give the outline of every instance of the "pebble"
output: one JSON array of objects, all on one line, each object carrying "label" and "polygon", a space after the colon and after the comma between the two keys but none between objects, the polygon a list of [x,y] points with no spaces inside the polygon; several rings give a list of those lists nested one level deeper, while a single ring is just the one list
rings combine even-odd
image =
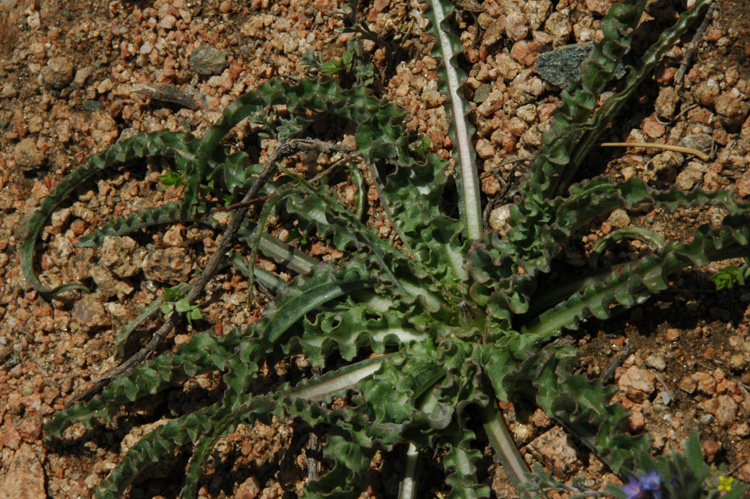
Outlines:
[{"label": "pebble", "polygon": [[641,410],[634,410],[629,417],[627,423],[629,431],[636,433],[641,431],[645,426],[645,419]]},{"label": "pebble", "polygon": [[572,31],[572,25],[569,16],[559,12],[553,12],[548,18],[544,25],[545,31],[553,37],[554,41],[554,46],[558,47],[564,45],[568,40]]},{"label": "pebble", "polygon": [[716,455],[721,448],[721,444],[714,440],[708,439],[701,442],[701,448],[707,462],[710,463],[714,461]]},{"label": "pebble", "polygon": [[574,472],[578,467],[577,453],[570,437],[560,427],[555,427],[532,441],[526,446],[530,451],[539,457],[540,460],[546,463],[550,463],[554,474],[566,476],[570,473]]},{"label": "pebble", "polygon": [[538,30],[547,19],[552,11],[552,2],[549,0],[529,0],[523,4],[524,13],[532,30]]},{"label": "pebble", "polygon": [[613,3],[609,0],[585,0],[586,7],[592,12],[603,16],[607,14]]},{"label": "pebble", "polygon": [[175,25],[177,21],[176,17],[170,14],[168,14],[162,18],[159,22],[159,27],[166,30],[171,30]]},{"label": "pebble", "polygon": [[101,252],[100,263],[114,272],[118,277],[123,278],[132,277],[137,272],[138,267],[131,255],[134,254],[137,244],[133,239],[127,236],[119,237],[106,236],[102,245]]},{"label": "pebble", "polygon": [[[593,48],[593,43],[578,43],[561,47],[555,50],[541,54],[537,60],[535,66],[537,71],[542,78],[548,82],[560,88],[565,88],[573,81],[580,79],[581,75],[581,70],[580,65]],[[624,68],[621,63],[616,69],[615,76],[619,78],[624,75]]]},{"label": "pebble", "polygon": [[473,100],[476,104],[480,104],[484,103],[488,99],[492,89],[493,88],[491,84],[480,84],[474,92]]},{"label": "pebble", "polygon": [[652,354],[646,358],[645,362],[647,366],[657,370],[661,372],[665,370],[667,364],[665,359],[662,354]]},{"label": "pebble", "polygon": [[723,94],[716,99],[714,106],[717,113],[722,124],[730,130],[735,130],[742,125],[750,112],[750,104],[746,101],[741,99],[738,94],[731,92]]},{"label": "pebble", "polygon": [[533,41],[519,40],[512,47],[510,53],[511,57],[523,65],[529,67],[534,65],[540,55],[537,51],[538,47],[537,43]]},{"label": "pebble", "polygon": [[672,86],[662,87],[655,102],[654,108],[657,115],[664,120],[670,120],[675,117],[677,106],[681,100],[676,90]]},{"label": "pebble", "polygon": [[510,40],[517,42],[526,38],[529,32],[529,22],[525,15],[518,11],[513,11],[506,16],[505,21],[505,28],[506,34]]},{"label": "pebble", "polygon": [[489,226],[503,234],[510,230],[509,222],[512,212],[513,204],[508,204],[492,210],[489,217]]},{"label": "pebble", "polygon": [[0,99],[11,98],[15,97],[18,93],[16,89],[12,83],[5,83],[0,90]]},{"label": "pebble", "polygon": [[679,143],[681,146],[689,148],[697,149],[705,153],[711,153],[714,146],[714,141],[711,135],[700,133],[685,136]]},{"label": "pebble", "polygon": [[14,148],[14,157],[17,165],[21,170],[26,171],[37,169],[43,165],[45,160],[44,153],[36,146],[36,138],[28,137],[20,141]]},{"label": "pebble", "polygon": [[538,115],[537,108],[535,104],[527,104],[520,107],[516,109],[516,116],[522,119],[529,124],[533,124],[536,120]]},{"label": "pebble", "polygon": [[727,427],[731,425],[737,415],[738,409],[737,403],[729,395],[719,395],[718,397],[712,398],[704,401],[700,403],[700,408],[715,417],[717,423],[722,426]]},{"label": "pebble", "polygon": [[189,64],[190,70],[197,73],[202,76],[219,75],[228,65],[226,55],[221,51],[208,44],[204,44],[193,51],[189,58]]},{"label": "pebble", "polygon": [[684,170],[680,172],[675,180],[675,183],[678,188],[684,191],[689,191],[696,187],[702,180],[704,175],[708,170],[707,166],[704,163],[696,161],[690,161]]},{"label": "pebble", "polygon": [[641,125],[641,129],[646,135],[652,139],[656,139],[660,138],[664,136],[666,132],[666,127],[655,119],[654,117],[649,117],[644,119]]},{"label": "pebble", "polygon": [[713,105],[715,100],[720,95],[720,88],[718,82],[714,79],[709,79],[700,83],[699,83],[693,91],[693,95],[701,105],[708,107]]},{"label": "pebble", "polygon": [[86,66],[77,70],[74,77],[73,82],[75,86],[82,87],[85,85],[87,79],[94,72],[94,68],[90,66]]},{"label": "pebble", "polygon": [[70,59],[62,56],[51,58],[45,67],[41,71],[41,78],[43,83],[55,89],[61,89],[68,85],[73,79],[74,71],[74,67]]},{"label": "pebble", "polygon": [[612,227],[616,229],[620,229],[629,226],[631,221],[629,216],[627,212],[623,209],[615,209],[611,214],[608,219],[608,221]]},{"label": "pebble", "polygon": [[645,401],[655,390],[655,376],[646,370],[639,368],[635,366],[631,366],[621,375],[617,382],[620,391],[624,393],[627,398],[638,403]]},{"label": "pebble", "polygon": [[494,156],[495,150],[490,141],[486,139],[479,139],[475,147],[476,151],[480,158],[484,159],[488,159]]},{"label": "pebble", "polygon": [[72,317],[79,323],[80,327],[83,332],[88,332],[96,329],[110,326],[112,322],[110,317],[107,313],[102,303],[102,297],[99,293],[85,294],[81,299],[75,302],[72,312]]},{"label": "pebble", "polygon": [[170,248],[155,250],[149,252],[143,262],[143,272],[146,279],[164,283],[175,284],[187,281],[192,270],[192,260],[184,248]]},{"label": "pebble", "polygon": [[716,383],[714,377],[707,373],[701,372],[700,371],[693,374],[691,378],[696,382],[696,386],[699,391],[707,395],[712,395],[715,393]]}]

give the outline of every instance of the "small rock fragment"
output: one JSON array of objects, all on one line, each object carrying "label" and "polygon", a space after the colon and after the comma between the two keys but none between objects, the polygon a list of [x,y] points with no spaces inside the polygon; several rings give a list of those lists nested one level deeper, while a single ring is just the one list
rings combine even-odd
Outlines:
[{"label": "small rock fragment", "polygon": [[502,234],[506,233],[510,228],[508,221],[510,220],[513,204],[509,204],[496,208],[490,212],[489,224],[493,229],[497,230]]},{"label": "small rock fragment", "polygon": [[620,229],[626,227],[630,225],[631,220],[628,214],[625,210],[621,209],[615,209],[611,214],[608,220],[612,227],[616,229]]},{"label": "small rock fragment", "polygon": [[122,278],[130,277],[134,275],[138,269],[137,265],[133,263],[130,257],[137,247],[137,243],[131,238],[127,236],[121,237],[116,237],[106,236],[102,245],[100,263],[104,265],[111,270],[118,276]]},{"label": "small rock fragment", "polygon": [[663,371],[666,367],[666,361],[663,355],[659,354],[654,354],[647,357],[645,361],[646,365],[658,371]]},{"label": "small rock fragment", "polygon": [[675,181],[676,186],[682,190],[689,191],[695,187],[702,181],[704,173],[708,172],[708,169],[706,165],[700,162],[694,161],[690,161],[686,167],[677,177]]},{"label": "small rock fragment", "polygon": [[716,422],[722,426],[729,427],[732,423],[737,415],[738,407],[736,402],[729,395],[720,395],[717,397],[706,400],[700,404],[700,407],[707,413],[715,416]]},{"label": "small rock fragment", "polygon": [[716,383],[715,379],[710,374],[698,371],[700,372],[693,373],[692,378],[696,383],[697,389],[701,392],[707,395],[712,395],[715,393]]},{"label": "small rock fragment", "polygon": [[153,251],[148,254],[143,263],[143,269],[144,275],[147,279],[165,283],[176,284],[187,281],[192,268],[192,261],[184,248],[165,248],[167,249]]},{"label": "small rock fragment", "polygon": [[714,106],[717,113],[722,124],[730,130],[735,130],[742,125],[750,112],[750,104],[731,92],[723,94],[716,99]]},{"label": "small rock fragment", "polygon": [[716,455],[721,448],[721,444],[713,440],[708,439],[701,442],[701,446],[702,450],[707,462],[709,463],[713,462]]},{"label": "small rock fragment", "polygon": [[79,323],[82,331],[87,332],[99,328],[106,327],[111,325],[111,318],[107,313],[102,303],[102,296],[97,293],[85,295],[73,305],[72,317]]},{"label": "small rock fragment", "polygon": [[680,99],[679,95],[673,87],[669,86],[661,89],[655,103],[655,113],[661,118],[667,120],[674,118]]},{"label": "small rock fragment", "polygon": [[[536,62],[536,70],[541,77],[548,82],[560,88],[566,88],[572,82],[581,78],[581,64],[586,57],[591,51],[594,45],[591,42],[568,45],[540,55]],[[624,66],[620,62],[615,71],[615,77],[619,78],[625,75]]]},{"label": "small rock fragment", "polygon": [[44,162],[44,153],[37,147],[35,139],[30,137],[27,137],[19,142],[15,147],[14,152],[14,156],[17,166],[22,170],[27,171],[40,168]]},{"label": "small rock fragment", "polygon": [[528,20],[529,26],[532,30],[538,30],[543,23],[547,20],[552,10],[552,2],[549,0],[529,0],[523,4],[523,10],[525,15]]},{"label": "small rock fragment", "polygon": [[620,391],[624,392],[627,398],[638,403],[645,401],[651,395],[655,389],[655,376],[646,370],[641,369],[635,366],[631,366],[622,374],[617,382]]},{"label": "small rock fragment", "polygon": [[226,54],[210,45],[204,44],[193,51],[189,58],[189,69],[203,76],[219,75],[228,65]]},{"label": "small rock fragment", "polygon": [[68,58],[60,56],[50,59],[47,65],[41,70],[41,77],[44,84],[56,89],[60,89],[68,85],[73,80],[74,70],[73,64]]},{"label": "small rock fragment", "polygon": [[528,444],[527,448],[538,457],[539,460],[550,465],[553,471],[556,476],[566,476],[570,473],[575,471],[578,460],[576,450],[570,437],[559,427],[556,427],[551,430],[543,434]]}]

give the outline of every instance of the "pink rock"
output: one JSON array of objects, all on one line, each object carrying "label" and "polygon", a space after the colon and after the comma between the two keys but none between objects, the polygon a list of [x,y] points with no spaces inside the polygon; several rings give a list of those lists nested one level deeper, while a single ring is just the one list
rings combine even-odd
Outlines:
[{"label": "pink rock", "polygon": [[617,382],[620,390],[631,400],[635,402],[643,402],[652,394],[655,389],[655,376],[646,370],[640,369],[635,366],[630,366],[622,375]]},{"label": "pink rock", "polygon": [[577,453],[570,437],[564,433],[561,428],[556,427],[551,430],[543,434],[528,444],[527,448],[533,452],[539,460],[545,463],[550,464],[555,475],[566,475],[577,470]]},{"label": "pink rock", "polygon": [[721,449],[721,444],[713,440],[704,440],[701,445],[703,452],[706,457],[707,462],[711,463],[714,459],[717,452]]},{"label": "pink rock", "polygon": [[174,15],[168,14],[159,22],[159,27],[168,30],[172,29],[175,25],[177,20]]},{"label": "pink rock", "polygon": [[694,393],[697,387],[697,382],[694,378],[689,376],[685,376],[680,380],[678,384],[678,388],[686,393],[690,394]]},{"label": "pink rock", "polygon": [[0,435],[0,445],[12,449],[18,449],[21,439],[20,435],[18,431],[15,427],[12,426],[6,431]]},{"label": "pink rock", "polygon": [[494,156],[495,150],[490,141],[486,139],[478,139],[476,146],[476,151],[480,158],[484,159],[488,159]]},{"label": "pink rock", "polygon": [[737,415],[738,409],[737,403],[728,395],[720,395],[720,396],[703,401],[700,406],[706,413],[714,415],[716,419],[716,422],[722,426],[730,426]]},{"label": "pink rock", "polygon": [[32,443],[36,441],[40,438],[42,431],[42,426],[41,421],[37,420],[25,420],[21,425],[20,431],[20,435],[23,440],[28,443]]},{"label": "pink rock", "polygon": [[696,380],[698,390],[707,395],[712,395],[715,393],[716,383],[715,379],[709,374],[702,372],[697,372],[692,375],[692,379]]},{"label": "pink rock", "polygon": [[40,462],[44,459],[44,453],[42,449],[35,449],[25,443],[15,454],[9,470],[0,486],[0,499],[44,499],[48,497],[45,490],[45,484],[44,471]]},{"label": "pink rock", "polygon": [[663,137],[666,132],[666,127],[653,118],[648,118],[643,121],[642,126],[644,133],[653,139]]},{"label": "pink rock", "polygon": [[636,433],[641,431],[645,425],[645,419],[641,411],[633,411],[628,419],[628,429],[632,432]]}]

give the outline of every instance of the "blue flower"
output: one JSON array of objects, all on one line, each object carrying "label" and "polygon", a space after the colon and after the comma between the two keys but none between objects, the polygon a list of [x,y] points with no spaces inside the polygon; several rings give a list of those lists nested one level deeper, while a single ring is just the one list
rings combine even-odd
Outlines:
[{"label": "blue flower", "polygon": [[641,499],[645,498],[646,491],[644,490],[642,485],[639,480],[638,480],[633,477],[629,477],[629,484],[622,486],[623,492],[627,494],[627,499]]},{"label": "blue flower", "polygon": [[627,495],[627,499],[645,499],[651,497],[654,499],[661,499],[662,495],[661,488],[661,477],[658,472],[654,470],[650,470],[648,474],[640,475],[637,479],[633,477],[629,477],[629,483],[622,486],[622,490]]},{"label": "blue flower", "polygon": [[661,477],[656,470],[651,470],[645,475],[639,475],[638,480],[642,485],[644,490],[652,492],[654,499],[661,499],[662,494],[661,491]]}]

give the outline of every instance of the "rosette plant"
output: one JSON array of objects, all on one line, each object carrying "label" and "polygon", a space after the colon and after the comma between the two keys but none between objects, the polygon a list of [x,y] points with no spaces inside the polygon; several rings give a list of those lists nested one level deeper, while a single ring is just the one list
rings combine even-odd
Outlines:
[{"label": "rosette plant", "polygon": [[[522,399],[537,405],[624,477],[636,473],[635,454],[648,452],[648,439],[625,432],[626,410],[609,402],[614,390],[572,373],[579,351],[551,340],[591,317],[604,319],[668,287],[668,276],[685,267],[749,253],[750,212],[727,193],[657,191],[635,177],[621,184],[603,176],[573,184],[577,169],[602,131],[670,47],[706,9],[710,0],[699,0],[630,70],[612,97],[597,109],[597,103],[628,47],[646,0],[615,4],[601,24],[605,35],[584,64],[582,79],[566,90],[539,152],[518,188],[520,201],[512,207],[505,234],[483,227],[479,186],[466,103],[459,95],[463,74],[450,63],[460,44],[444,22],[453,8],[447,1],[433,0],[425,8],[435,40],[434,53],[445,61],[440,71],[455,148],[453,169],[403,130],[404,111],[375,98],[363,84],[345,88],[335,79],[305,80],[296,84],[271,81],[236,100],[202,139],[186,133],[161,132],[124,139],[88,161],[59,184],[32,219],[22,255],[26,277],[40,292],[48,295],[83,287],[80,283],[49,290],[35,277],[32,264],[35,242],[47,217],[77,186],[101,170],[149,156],[161,156],[172,162],[164,182],[186,184],[182,201],[110,223],[80,241],[85,246],[158,223],[198,221],[226,231],[214,262],[222,258],[235,236],[248,244],[250,259],[235,254],[229,261],[279,294],[255,324],[223,334],[199,332],[186,343],[146,361],[139,356],[101,391],[56,415],[44,428],[49,438],[60,438],[72,424],[112,423],[122,406],[158,393],[203,373],[221,372],[224,392],[219,401],[172,419],[147,434],[127,452],[98,490],[97,497],[120,497],[139,473],[185,446],[191,449],[182,497],[196,498],[196,485],[217,442],[243,424],[297,419],[323,432],[327,472],[307,485],[306,497],[358,497],[375,453],[402,449],[405,453],[399,497],[418,497],[418,456],[439,449],[451,497],[488,497],[491,490],[475,473],[481,454],[474,443],[483,432],[521,493],[528,496],[528,469],[507,430],[499,403]],[[561,251],[581,227],[610,209],[639,207],[647,203],[670,209],[696,204],[720,205],[729,213],[719,228],[699,227],[690,241],[671,241],[640,260],[605,268],[554,287],[541,286]],[[282,159],[293,152],[330,147],[311,139],[310,122],[325,114],[355,125],[356,151],[366,166],[396,240],[384,240],[362,220],[365,182],[357,167],[345,173],[360,192],[353,205],[342,200],[324,178],[309,180],[283,167]],[[294,216],[303,232],[334,245],[346,257],[335,263],[321,263],[270,236],[264,228],[272,212]],[[267,164],[252,164],[247,153],[220,144],[242,120],[249,120],[255,130],[279,141]],[[259,383],[263,367],[294,355],[304,355],[313,367],[298,383]],[[206,270],[203,277],[172,292],[172,324],[181,310],[199,318],[201,289],[214,270]],[[259,251],[300,274],[288,285],[252,265]],[[221,224],[214,211],[223,205],[238,210],[230,224]],[[246,217],[248,202],[263,197],[268,202],[256,217]],[[325,67],[345,70],[355,66],[350,60]],[[142,316],[171,308],[154,303]],[[353,71],[362,84],[369,71]]]}]

